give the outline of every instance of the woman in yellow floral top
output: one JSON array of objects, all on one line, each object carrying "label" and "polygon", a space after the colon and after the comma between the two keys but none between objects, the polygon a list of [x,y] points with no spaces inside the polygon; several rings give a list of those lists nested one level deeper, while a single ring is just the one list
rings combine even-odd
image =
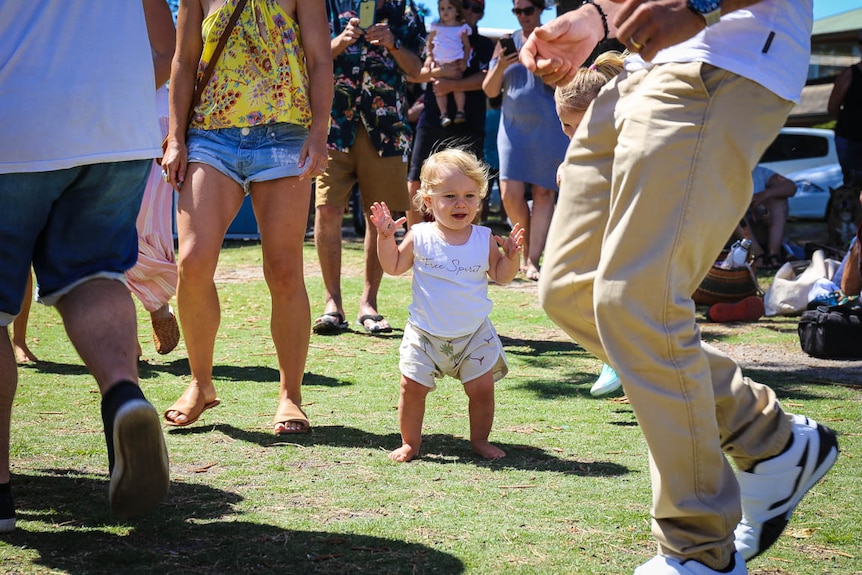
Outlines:
[{"label": "woman in yellow floral top", "polygon": [[178,13],[177,46],[171,72],[169,141],[162,164],[166,178],[179,192],[177,223],[179,242],[177,303],[192,376],[191,383],[179,399],[164,413],[167,425],[182,426],[193,424],[204,411],[220,403],[212,380],[213,346],[221,318],[214,276],[223,239],[246,194],[250,194],[261,237],[264,275],[272,298],[271,331],[278,358],[281,391],[273,430],[278,434],[308,432],[309,422],[301,407],[301,385],[309,345],[310,309],[304,282],[302,252],[312,178],[323,172],[327,159],[326,143],[333,90],[333,75],[325,3],[299,0],[247,0],[189,122],[188,112],[195,87],[239,0],[181,0]]}]

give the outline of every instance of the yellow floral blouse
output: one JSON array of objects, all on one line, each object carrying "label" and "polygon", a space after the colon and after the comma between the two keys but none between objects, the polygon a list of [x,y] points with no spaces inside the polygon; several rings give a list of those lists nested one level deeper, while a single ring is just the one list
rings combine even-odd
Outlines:
[{"label": "yellow floral blouse", "polygon": [[[308,127],[311,122],[311,116],[306,65],[297,23],[285,13],[276,0],[248,0],[225,46],[208,84],[195,111],[191,127],[205,129],[252,126],[279,122],[296,124]],[[238,0],[227,0],[220,9],[207,17],[202,23],[203,50],[198,69],[199,80]]]}]

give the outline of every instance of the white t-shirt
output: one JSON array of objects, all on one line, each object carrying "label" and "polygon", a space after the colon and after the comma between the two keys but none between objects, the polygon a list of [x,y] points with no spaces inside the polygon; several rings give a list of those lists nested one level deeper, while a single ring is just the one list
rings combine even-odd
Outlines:
[{"label": "white t-shirt", "polygon": [[[810,58],[810,40],[813,22],[812,0],[764,0],[747,8],[728,13],[716,24],[706,28],[689,40],[658,52],[652,63],[657,64],[676,62],[705,62],[758,83],[785,100],[798,102],[806,80]],[[628,70],[649,66],[638,56],[634,56],[625,63]]]},{"label": "white t-shirt", "polygon": [[16,0],[0,2],[0,149],[0,173],[51,171],[89,164],[153,158],[161,154],[152,58],[142,3],[119,0]]},{"label": "white t-shirt", "polygon": [[463,33],[469,38],[472,32],[471,27],[465,23],[460,26],[446,26],[435,22],[430,25],[430,30],[436,32],[433,41],[433,46],[432,51],[435,62],[439,64],[457,61],[466,57],[462,36]]},{"label": "white t-shirt", "polygon": [[474,333],[489,315],[492,309],[492,303],[487,294],[489,262],[490,228],[473,225],[470,239],[462,245],[450,245],[435,232],[433,223],[420,223],[410,227],[413,234],[413,300],[409,308],[410,323],[432,335],[443,338],[454,338]]}]

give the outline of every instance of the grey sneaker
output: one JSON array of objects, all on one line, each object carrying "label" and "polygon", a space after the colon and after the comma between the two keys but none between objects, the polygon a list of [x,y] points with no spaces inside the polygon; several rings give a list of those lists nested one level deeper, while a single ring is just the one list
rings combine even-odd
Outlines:
[{"label": "grey sneaker", "polygon": [[719,575],[723,574],[730,575],[747,575],[748,572],[741,554],[735,553],[733,559],[732,564],[725,570],[720,571],[714,570],[698,562],[692,560],[682,561],[675,558],[659,555],[636,569],[633,575]]},{"label": "grey sneaker", "polygon": [[793,415],[793,441],[783,453],[758,463],[750,472],[738,472],[737,477],[741,492],[743,518],[735,530],[735,545],[738,552],[747,560],[755,557],[767,550],[778,538],[786,527],[793,511],[806,493],[826,474],[836,461],[839,450],[835,434],[831,429],[803,416]]}]

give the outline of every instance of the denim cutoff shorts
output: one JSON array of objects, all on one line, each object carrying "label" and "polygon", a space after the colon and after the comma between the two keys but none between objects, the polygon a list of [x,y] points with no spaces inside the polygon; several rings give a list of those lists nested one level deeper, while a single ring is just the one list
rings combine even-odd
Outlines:
[{"label": "denim cutoff shorts", "polygon": [[251,183],[301,175],[303,169],[298,166],[300,153],[308,134],[308,129],[299,125],[286,123],[278,123],[238,128],[226,128],[207,130],[190,128],[187,135],[188,161],[201,163],[212,167],[229,177],[243,187],[245,195],[249,193]]},{"label": "denim cutoff shorts", "polygon": [[0,174],[0,202],[4,207],[0,212],[0,268],[4,276],[0,284],[0,326],[7,326],[20,311],[32,262],[38,286],[37,297],[40,303],[52,305],[64,295],[80,284],[96,278],[107,278],[125,282],[125,271],[136,264],[138,252],[136,222],[144,190],[152,164],[152,159],[95,164],[54,171]]}]

